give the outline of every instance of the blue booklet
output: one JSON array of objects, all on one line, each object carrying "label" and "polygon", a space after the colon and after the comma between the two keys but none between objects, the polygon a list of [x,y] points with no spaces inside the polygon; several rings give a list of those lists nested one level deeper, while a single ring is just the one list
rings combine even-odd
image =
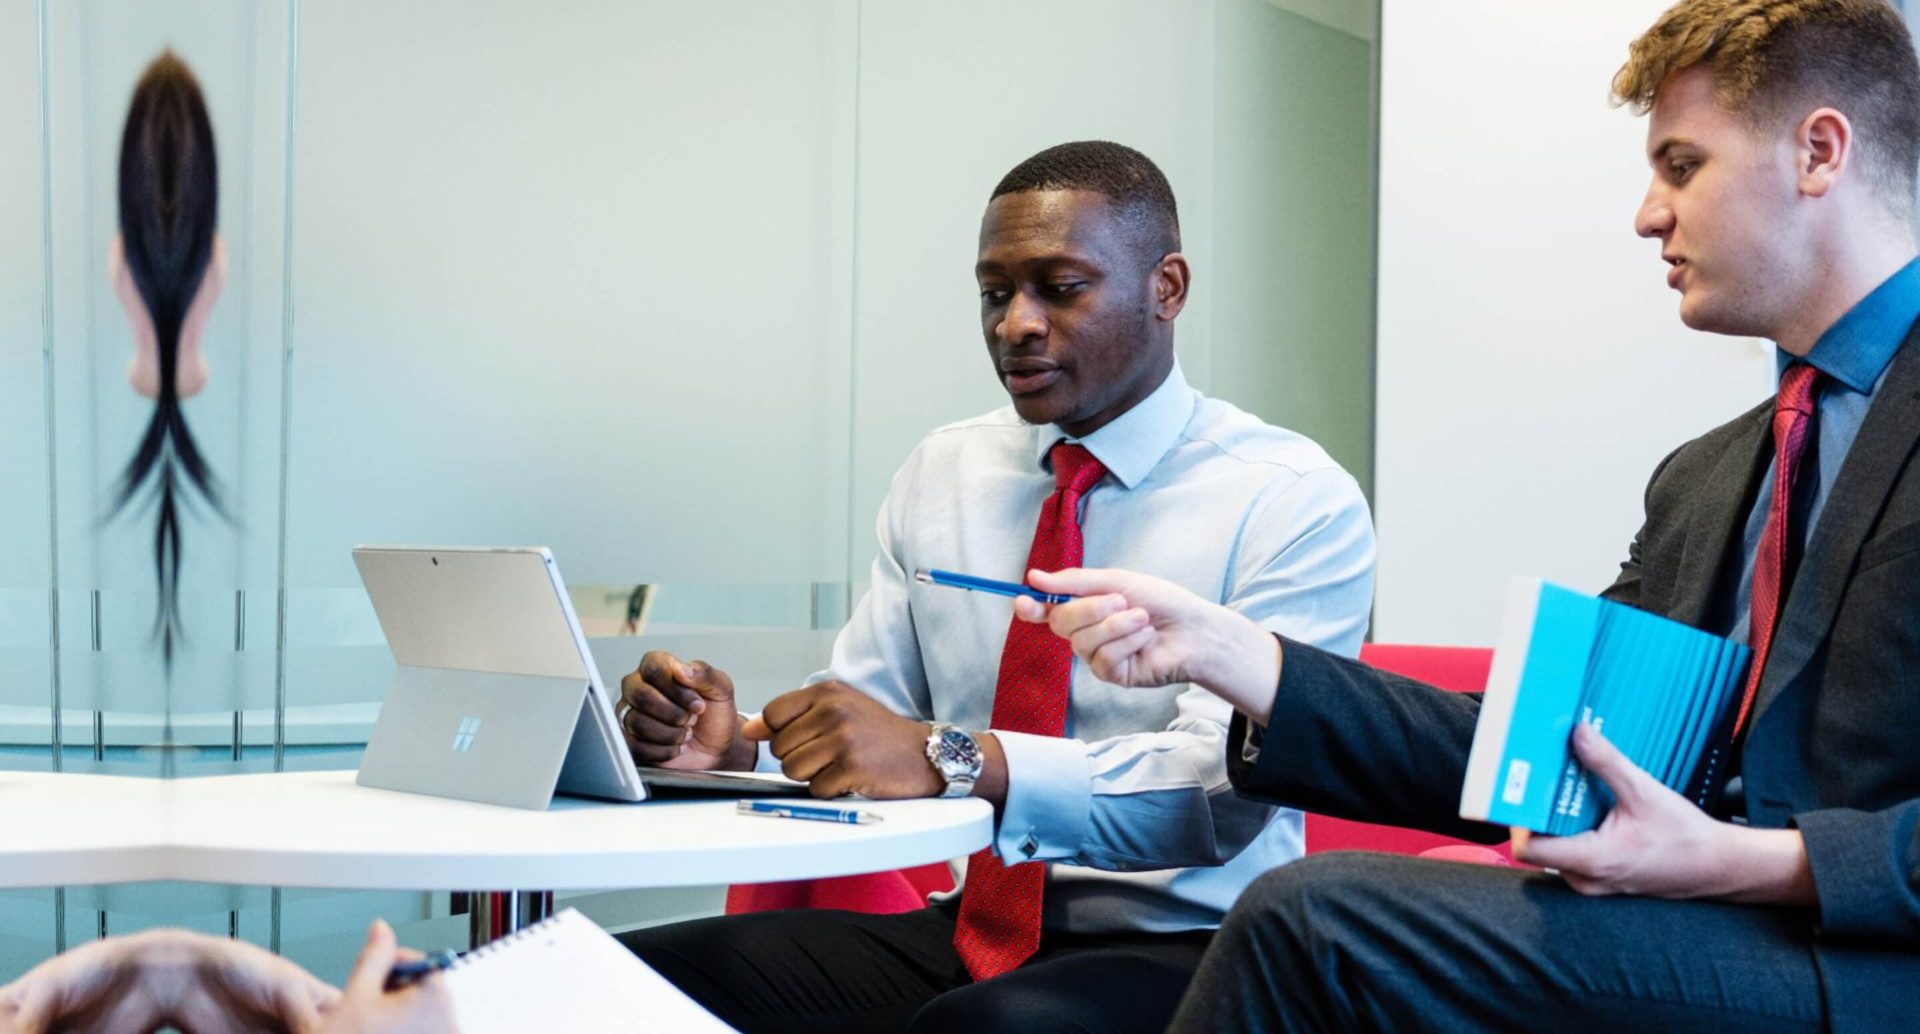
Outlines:
[{"label": "blue booklet", "polygon": [[1576,722],[1590,722],[1642,769],[1705,807],[1717,793],[1731,720],[1751,652],[1744,646],[1650,613],[1531,578],[1514,580],[1469,758],[1461,799],[1461,817],[1564,836],[1596,827],[1612,804],[1611,794],[1573,758],[1570,739]]}]

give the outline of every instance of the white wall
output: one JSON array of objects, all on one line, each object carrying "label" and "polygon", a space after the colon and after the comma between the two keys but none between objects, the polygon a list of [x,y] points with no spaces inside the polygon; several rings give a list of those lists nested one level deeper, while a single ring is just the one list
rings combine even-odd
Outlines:
[{"label": "white wall", "polygon": [[1594,592],[1610,583],[1640,520],[1644,482],[1667,451],[1759,402],[1770,391],[1770,345],[1693,333],[1681,326],[1656,243],[1634,237],[1631,220],[1647,185],[1643,120],[1607,105],[1608,86],[1631,41],[1670,0],[1591,0],[1549,4],[1526,0],[1385,0],[1381,28],[1382,80],[1375,510],[1381,550],[1373,637],[1380,641],[1489,644],[1496,634],[1505,580],[1512,574],[1539,575]]}]

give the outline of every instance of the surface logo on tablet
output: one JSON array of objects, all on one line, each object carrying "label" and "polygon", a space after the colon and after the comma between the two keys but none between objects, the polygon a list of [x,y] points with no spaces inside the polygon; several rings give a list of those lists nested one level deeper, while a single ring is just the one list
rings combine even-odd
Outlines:
[{"label": "surface logo on tablet", "polygon": [[466,752],[470,750],[482,720],[477,717],[466,717],[461,720],[458,730],[453,740],[452,749],[456,752]]}]

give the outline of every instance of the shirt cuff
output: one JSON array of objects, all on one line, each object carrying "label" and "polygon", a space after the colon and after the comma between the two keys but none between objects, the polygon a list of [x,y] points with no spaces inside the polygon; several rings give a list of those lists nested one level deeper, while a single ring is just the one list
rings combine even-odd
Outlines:
[{"label": "shirt cuff", "polygon": [[1056,861],[1079,856],[1088,832],[1092,800],[1092,768],[1085,744],[1073,739],[991,730],[1003,750],[1007,767],[1007,793],[993,844],[994,851],[1009,865],[1030,861]]},{"label": "shirt cuff", "polygon": [[1264,726],[1258,725],[1242,713],[1235,713],[1244,734],[1239,753],[1240,760],[1248,764],[1258,765],[1264,731]]},{"label": "shirt cuff", "polygon": [[1235,710],[1229,721],[1226,745],[1226,767],[1229,780],[1236,789],[1242,788],[1254,781],[1258,770],[1263,728],[1254,724],[1245,713]]}]

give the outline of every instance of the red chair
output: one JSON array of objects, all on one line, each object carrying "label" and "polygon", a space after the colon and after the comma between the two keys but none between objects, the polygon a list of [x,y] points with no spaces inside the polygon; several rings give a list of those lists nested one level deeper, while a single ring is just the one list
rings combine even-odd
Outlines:
[{"label": "red chair", "polygon": [[[1510,845],[1493,848],[1422,831],[1338,819],[1307,813],[1305,825],[1305,851],[1310,854],[1336,850],[1365,850],[1491,864],[1512,864]],[[1492,649],[1368,643],[1362,646],[1359,657],[1364,663],[1454,692],[1477,692],[1484,688],[1491,667]]]},{"label": "red chair", "polygon": [[889,914],[909,911],[925,906],[928,894],[952,890],[955,884],[951,870],[943,862],[905,869],[842,877],[730,886],[726,898],[726,915],[785,909],[812,908],[842,909],[873,914]]}]

